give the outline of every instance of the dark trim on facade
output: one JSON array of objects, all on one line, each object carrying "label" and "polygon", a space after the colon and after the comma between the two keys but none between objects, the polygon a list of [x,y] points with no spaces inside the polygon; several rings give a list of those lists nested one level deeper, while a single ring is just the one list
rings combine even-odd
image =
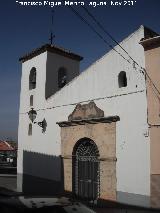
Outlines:
[{"label": "dark trim on facade", "polygon": [[144,37],[145,39],[152,38],[156,36],[159,36],[159,34],[151,29],[145,26],[144,27]]},{"label": "dark trim on facade", "polygon": [[23,62],[22,63],[33,58],[34,57],[40,55],[40,54],[45,52],[47,51],[61,55],[65,57],[67,57],[75,60],[80,61],[84,58],[80,56],[69,51],[62,48],[60,48],[54,45],[46,44],[44,45],[39,48],[33,50],[32,52],[28,53],[20,58],[19,61]]},{"label": "dark trim on facade", "polygon": [[75,126],[80,125],[90,124],[105,123],[109,123],[116,122],[120,120],[119,116],[111,116],[109,117],[96,118],[86,119],[79,120],[65,121],[55,123],[57,124],[61,127]]},{"label": "dark trim on facade", "polygon": [[156,37],[145,39],[141,40],[139,43],[143,46],[145,51],[156,48],[160,46],[160,36],[156,36]]}]

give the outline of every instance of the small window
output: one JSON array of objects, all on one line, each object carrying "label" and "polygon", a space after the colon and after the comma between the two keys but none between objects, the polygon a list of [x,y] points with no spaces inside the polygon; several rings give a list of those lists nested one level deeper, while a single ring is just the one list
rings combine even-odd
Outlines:
[{"label": "small window", "polygon": [[28,130],[28,135],[31,136],[32,134],[32,124],[30,122]]},{"label": "small window", "polygon": [[65,86],[67,82],[67,72],[65,68],[60,68],[58,71],[58,87],[61,88]]},{"label": "small window", "polygon": [[31,95],[30,98],[30,106],[33,106],[33,95]]},{"label": "small window", "polygon": [[121,71],[118,76],[118,80],[119,88],[124,87],[128,86],[127,85],[127,81],[126,72],[122,71]]},{"label": "small window", "polygon": [[31,90],[36,88],[36,69],[37,68],[33,67],[30,72],[29,79],[29,89]]}]

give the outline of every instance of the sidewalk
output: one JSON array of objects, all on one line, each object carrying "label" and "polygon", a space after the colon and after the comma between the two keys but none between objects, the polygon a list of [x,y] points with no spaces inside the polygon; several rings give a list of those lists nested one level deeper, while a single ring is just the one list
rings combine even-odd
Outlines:
[{"label": "sidewalk", "polygon": [[0,190],[1,188],[1,187],[7,191],[7,190],[16,191],[17,185],[17,175],[9,174],[0,174]]},{"label": "sidewalk", "polygon": [[[24,199],[28,200],[29,198],[25,197],[22,193],[16,192],[16,182],[17,180],[16,175],[9,175],[1,174],[0,177],[0,202],[6,200],[6,202],[11,203],[12,203],[15,207],[17,203],[18,206],[23,206],[22,202],[20,201],[20,197],[24,196]],[[160,210],[143,208],[132,206],[121,204],[120,203],[107,201],[106,204],[107,204],[106,207],[102,208],[101,208],[94,206],[88,207],[91,209],[96,213],[151,213],[158,212],[160,213]],[[32,199],[36,202],[37,199],[37,203],[39,199],[43,200],[43,198],[45,202],[47,202],[46,199],[50,200],[52,198],[45,198],[41,197],[41,198],[31,196],[30,200],[31,199]]]}]

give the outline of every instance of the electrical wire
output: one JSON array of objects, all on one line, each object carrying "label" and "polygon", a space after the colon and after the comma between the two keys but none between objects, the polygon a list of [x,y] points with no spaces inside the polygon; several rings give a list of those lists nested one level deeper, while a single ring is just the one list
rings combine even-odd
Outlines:
[{"label": "electrical wire", "polygon": [[90,13],[89,10],[84,6],[81,7],[87,12],[87,13],[95,22],[100,28],[101,30],[102,28],[103,32],[105,32],[118,46],[128,55],[130,59],[138,65],[137,63],[129,54],[116,40],[103,26],[95,17],[92,13],[91,15],[91,11]]},{"label": "electrical wire", "polygon": [[[146,75],[146,76],[150,81],[155,89],[158,93],[160,96],[160,92],[157,87],[154,83],[151,78],[148,74],[145,68],[144,71]],[[160,97],[157,98],[160,100]]]},{"label": "electrical wire", "polygon": [[[142,69],[146,75],[146,76],[150,81],[154,87],[160,96],[160,92],[148,74],[145,68],[141,67],[130,55],[113,37],[100,23],[94,16],[94,15],[91,14],[86,7],[82,6],[82,7],[87,13],[95,22],[114,42],[124,51],[133,62],[135,64],[140,67],[141,71]],[[120,56],[130,64],[132,63],[127,59],[118,51],[108,42],[104,38],[86,19],[75,10],[72,6],[68,6],[85,24],[87,24],[90,29],[95,33],[96,33],[99,38],[103,40],[103,42],[107,44],[110,48],[120,55]],[[74,103],[72,104],[58,106],[47,108],[45,109],[50,109],[59,107],[63,106],[74,105],[77,103]],[[92,99],[93,102],[93,100],[105,99],[103,98],[98,98],[96,99]],[[46,110],[44,109],[38,109],[35,111]],[[160,97],[156,94],[156,95],[160,101]],[[77,102],[79,103],[86,102],[88,101],[81,101],[83,102]],[[24,113],[19,113],[22,114],[26,114]],[[87,100],[90,101],[91,101],[91,100]]]},{"label": "electrical wire", "polygon": [[86,24],[87,24],[92,31],[97,34],[98,37],[103,40],[104,44],[105,43],[112,49],[116,52],[125,60],[129,63],[131,62],[127,59],[120,53],[110,44],[108,44],[110,43],[105,40],[107,39],[104,39],[102,35],[96,30],[94,28],[91,24],[89,24],[87,20],[78,13],[72,6],[67,6],[70,8],[71,8],[72,11]]},{"label": "electrical wire", "polygon": [[[113,98],[118,97],[129,95],[140,93],[144,92],[146,90],[142,89],[144,90],[134,91],[136,92],[130,92],[117,95],[107,96],[95,98],[81,101],[73,103],[58,105],[56,106],[43,108],[39,109],[35,109],[36,112],[41,111],[43,111],[57,108],[69,106],[74,106],[78,104],[81,104],[86,103],[91,101],[95,101],[109,99]],[[21,114],[28,114],[28,112],[20,112],[22,113],[18,113]]]},{"label": "electrical wire", "polygon": [[[95,22],[113,41],[124,51],[125,51],[125,52],[133,62],[135,64],[142,70],[144,71],[147,77],[153,85],[157,92],[158,92],[159,96],[156,95],[159,100],[160,98],[160,92],[156,86],[147,72],[148,71],[137,63],[139,62],[136,62],[124,48],[116,41],[113,37],[100,23],[88,10],[86,7],[82,6],[82,7],[87,13]],[[131,62],[127,59],[120,53],[111,45],[104,39],[102,35],[95,30],[93,26],[88,23],[86,19],[79,14],[72,6],[69,6],[74,13],[85,23],[103,40],[109,47],[115,51],[125,60],[129,63],[131,64]]]}]

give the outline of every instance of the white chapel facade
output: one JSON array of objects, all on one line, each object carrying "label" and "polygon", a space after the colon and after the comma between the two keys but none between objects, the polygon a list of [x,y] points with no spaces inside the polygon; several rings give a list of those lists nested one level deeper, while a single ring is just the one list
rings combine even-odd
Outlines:
[{"label": "white chapel facade", "polygon": [[[79,74],[79,65],[83,57],[52,45],[45,45],[35,50],[21,58],[22,68],[18,145],[18,190],[28,193],[59,193],[63,191],[71,193],[80,198],[86,198],[94,200],[111,200],[146,206],[152,205],[156,206],[157,202],[160,198],[160,169],[156,162],[160,156],[152,157],[155,150],[160,147],[157,141],[159,137],[157,131],[152,129],[148,121],[148,117],[155,117],[150,101],[153,102],[150,85],[146,80],[145,71],[139,67],[145,68],[156,61],[151,60],[150,54],[155,54],[160,56],[158,35],[142,25],[140,28],[123,40],[120,44],[131,56],[138,63],[138,67],[135,63],[129,63],[121,57],[113,49],[83,72]],[[151,76],[159,75],[149,67]],[[120,46],[116,46],[116,51],[121,52]],[[156,128],[159,128],[160,120],[156,120],[157,125]],[[155,105],[158,114],[158,101]]]}]

